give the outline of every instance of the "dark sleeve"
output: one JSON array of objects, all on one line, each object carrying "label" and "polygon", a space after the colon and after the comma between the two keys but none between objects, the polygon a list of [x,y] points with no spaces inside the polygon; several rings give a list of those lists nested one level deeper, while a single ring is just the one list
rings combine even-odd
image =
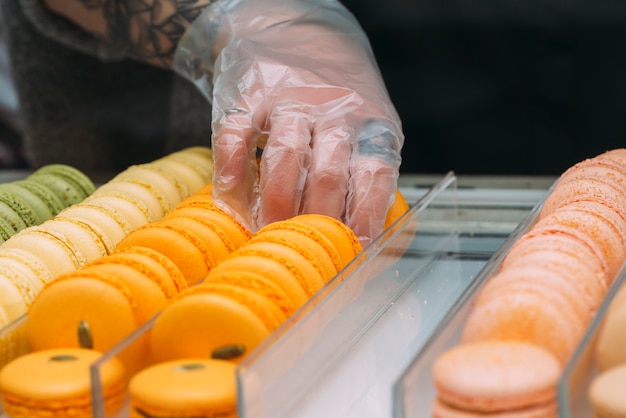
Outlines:
[{"label": "dark sleeve", "polygon": [[111,42],[107,42],[93,36],[63,17],[51,11],[43,4],[42,0],[19,0],[22,9],[24,14],[31,22],[43,35],[56,41],[67,47],[99,58],[108,61],[116,61],[124,58],[124,48]]}]

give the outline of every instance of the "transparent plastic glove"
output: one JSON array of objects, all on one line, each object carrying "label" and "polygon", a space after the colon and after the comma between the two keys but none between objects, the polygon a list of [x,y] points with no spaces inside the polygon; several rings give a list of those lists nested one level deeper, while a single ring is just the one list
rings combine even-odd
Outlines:
[{"label": "transparent plastic glove", "polygon": [[[396,191],[403,137],[399,118],[390,100],[366,36],[354,18],[338,1],[330,0],[218,0],[207,8],[194,22],[179,43],[174,65],[175,70],[193,81],[213,104],[212,126],[213,130],[212,146],[215,160],[214,199],[254,230],[272,222],[303,213],[321,213],[341,219],[354,230],[364,244],[379,234]],[[257,163],[258,149],[263,149],[259,167]]]}]

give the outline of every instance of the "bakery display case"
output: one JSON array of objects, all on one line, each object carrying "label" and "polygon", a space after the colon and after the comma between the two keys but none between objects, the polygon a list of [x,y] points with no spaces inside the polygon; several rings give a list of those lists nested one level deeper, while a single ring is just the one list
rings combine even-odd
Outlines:
[{"label": "bakery display case", "polygon": [[[237,375],[239,417],[318,417],[323,415],[348,417],[391,416],[397,397],[396,384],[415,357],[432,350],[432,341],[451,317],[461,317],[468,298],[506,247],[532,219],[533,210],[546,194],[546,188],[485,188],[464,186],[452,172],[428,187],[408,179],[399,187],[411,205],[409,210],[347,266],[324,288],[239,364]],[[129,417],[128,403],[121,412],[107,415],[105,389],[98,375],[102,367],[115,356],[128,356],[148,336],[155,319],[146,323],[92,366],[92,391],[94,402],[94,417]],[[426,386],[417,393],[428,393]]]}]

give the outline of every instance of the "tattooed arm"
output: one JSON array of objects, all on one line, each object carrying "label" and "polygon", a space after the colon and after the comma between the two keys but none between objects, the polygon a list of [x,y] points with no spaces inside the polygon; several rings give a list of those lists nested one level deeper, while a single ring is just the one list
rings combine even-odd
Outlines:
[{"label": "tattooed arm", "polygon": [[213,0],[154,0],[150,1],[128,0],[44,0],[45,4],[53,11],[63,16],[92,34],[102,39],[113,42],[125,49],[128,56],[164,68],[170,68],[178,42],[189,26],[202,11]]}]

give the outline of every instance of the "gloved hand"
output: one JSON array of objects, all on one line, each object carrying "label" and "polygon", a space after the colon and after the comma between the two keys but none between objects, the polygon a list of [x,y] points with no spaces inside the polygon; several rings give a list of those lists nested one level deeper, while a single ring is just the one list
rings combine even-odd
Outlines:
[{"label": "gloved hand", "polygon": [[[400,152],[404,139],[399,118],[390,100],[366,36],[354,18],[337,0],[217,0],[198,17],[180,41],[174,63],[174,69],[194,82],[213,104],[212,126],[213,132],[212,145],[215,161],[214,200],[253,230],[272,222],[303,213],[321,213],[341,219],[353,229],[364,245],[382,231],[386,213],[395,196],[400,163]],[[260,168],[256,158],[261,148]]]}]

